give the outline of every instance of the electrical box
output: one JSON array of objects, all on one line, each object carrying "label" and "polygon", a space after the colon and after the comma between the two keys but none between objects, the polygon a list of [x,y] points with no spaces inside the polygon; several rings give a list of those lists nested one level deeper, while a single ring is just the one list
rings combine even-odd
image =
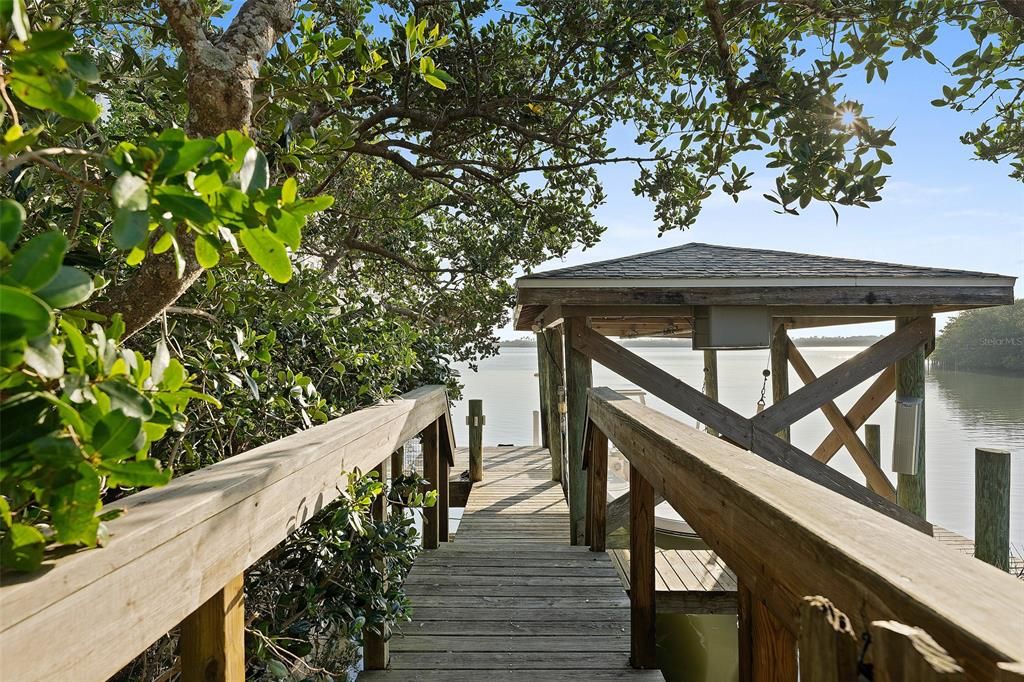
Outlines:
[{"label": "electrical box", "polygon": [[899,398],[896,402],[892,467],[893,472],[908,474],[916,474],[917,460],[920,444],[921,423],[923,416],[923,400],[919,398]]},{"label": "electrical box", "polygon": [[692,349],[701,350],[757,349],[770,347],[772,333],[770,312],[766,306],[699,306],[694,309]]}]

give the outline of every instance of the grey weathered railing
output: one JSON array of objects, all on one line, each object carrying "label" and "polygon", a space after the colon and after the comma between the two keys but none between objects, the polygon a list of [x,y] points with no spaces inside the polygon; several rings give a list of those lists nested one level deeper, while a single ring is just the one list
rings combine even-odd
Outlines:
[{"label": "grey weathered railing", "polygon": [[[37,680],[106,680],[176,625],[182,624],[181,669],[184,680],[244,680],[244,617],[241,576],[246,569],[340,494],[337,487],[343,474],[356,469],[366,472],[380,466],[409,439],[423,435],[425,477],[440,484],[437,505],[425,511],[424,546],[430,548],[447,539],[447,485],[454,445],[446,392],[443,386],[425,386],[380,405],[360,410],[173,480],[169,485],[132,495],[111,506],[126,512],[109,524],[112,539],[105,548],[74,553],[46,563],[42,573],[16,578],[8,576],[0,590],[0,679],[22,682]],[[386,664],[387,648],[372,642],[373,655]]]},{"label": "grey weathered railing", "polygon": [[[646,668],[654,664],[654,496],[660,493],[731,567],[739,579],[740,667],[742,680],[796,680],[797,665],[815,680],[855,679],[860,644],[852,633],[870,633],[868,659],[874,663],[877,680],[901,679],[890,671],[929,650],[937,656],[921,665],[941,667],[955,660],[970,680],[1018,679],[1024,668],[1024,582],[947,547],[923,533],[714,436],[699,431],[602,387],[589,391],[587,437],[588,473],[592,471],[589,538],[601,549],[605,531],[602,514],[606,498],[602,481],[609,438],[630,463],[630,522],[633,665]],[[818,599],[805,601],[807,595],[826,595],[835,607]],[[934,679],[907,671],[906,679]],[[833,608],[843,611],[847,617],[832,619]],[[939,647],[921,644],[931,636]]]}]

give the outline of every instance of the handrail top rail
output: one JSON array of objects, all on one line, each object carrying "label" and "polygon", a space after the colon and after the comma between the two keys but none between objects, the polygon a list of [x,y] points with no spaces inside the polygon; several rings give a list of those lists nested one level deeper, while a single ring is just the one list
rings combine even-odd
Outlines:
[{"label": "handrail top rail", "polygon": [[[172,480],[166,486],[144,490],[105,506],[104,510],[125,509],[123,516],[108,522],[111,538],[106,547],[69,554],[44,563],[44,573],[5,576],[0,589],[0,640],[22,622],[64,600],[91,583],[124,568],[160,546],[215,519],[222,512],[321,462],[340,458],[337,475],[344,469],[370,470],[433,420],[443,417],[449,421],[447,391],[443,385],[428,385],[244,452]],[[292,517],[290,533],[338,494],[322,491],[311,506],[300,500],[300,510]],[[303,487],[294,486],[294,493],[307,493],[312,489],[305,480]],[[292,501],[286,499],[275,501],[286,506]],[[255,532],[241,527],[238,533]],[[163,588],[154,585],[156,596]]]},{"label": "handrail top rail", "polygon": [[736,572],[760,578],[787,597],[779,603],[796,605],[806,594],[827,594],[863,631],[871,620],[894,619],[923,628],[958,659],[966,659],[969,669],[992,671],[997,661],[1024,661],[1024,625],[1019,610],[1024,601],[1024,583],[1009,574],[956,551],[918,531],[716,437],[693,428],[603,386],[588,390],[588,418]]}]

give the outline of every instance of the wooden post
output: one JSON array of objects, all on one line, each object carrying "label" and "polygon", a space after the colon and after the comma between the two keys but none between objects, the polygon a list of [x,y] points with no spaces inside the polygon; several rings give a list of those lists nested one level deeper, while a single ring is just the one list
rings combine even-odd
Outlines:
[{"label": "wooden post", "polygon": [[[898,504],[923,518],[927,517],[926,491],[925,440],[925,406],[922,401],[916,472],[912,474],[898,474],[897,499]],[[923,401],[925,397],[925,343],[921,343],[913,351],[896,362],[896,398],[919,398]],[[896,330],[916,322],[920,318],[896,318]]]},{"label": "wooden post", "polygon": [[869,626],[874,677],[874,682],[943,682],[964,679],[963,668],[925,631],[893,621],[874,621]]},{"label": "wooden post", "polygon": [[859,643],[847,617],[833,606],[829,600],[819,596],[805,597],[801,605],[801,616],[799,640],[799,659],[800,679],[818,682],[847,682],[857,678]]},{"label": "wooden post", "polygon": [[561,333],[556,329],[547,329],[538,338],[539,347],[544,348],[540,361],[545,367],[543,376],[546,384],[545,397],[547,402],[541,406],[546,416],[547,444],[551,458],[551,476],[553,481],[562,481],[562,453],[563,441],[561,429],[561,418],[558,407],[559,399],[559,389],[563,384],[563,355]]},{"label": "wooden post", "polygon": [[245,627],[244,604],[244,575],[240,574],[233,578],[221,589],[182,622],[180,642],[181,652],[181,679],[185,682],[243,682],[245,678],[245,652],[244,637]]},{"label": "wooden post", "polygon": [[630,492],[630,585],[631,619],[631,664],[633,668],[657,668],[656,656],[655,607],[655,540],[654,489],[641,472],[631,465],[629,482]]},{"label": "wooden post", "polygon": [[737,624],[738,646],[738,682],[753,682],[753,651],[752,594],[747,583],[741,577],[737,575]]},{"label": "wooden post", "polygon": [[[585,528],[585,514],[587,495],[587,480],[582,466],[583,456],[583,440],[587,417],[587,392],[592,384],[592,374],[591,359],[578,351],[567,339],[565,343],[566,361],[566,392],[568,432],[568,471],[562,474],[568,476],[568,503],[570,515],[570,543],[577,546],[583,541]],[[563,324],[565,336],[569,339],[587,324],[585,318],[566,318]]]},{"label": "wooden post", "polygon": [[752,655],[751,666],[752,679],[756,682],[797,682],[797,658],[796,641],[794,635],[757,594],[752,592],[750,606]]},{"label": "wooden post", "polygon": [[606,548],[607,518],[608,438],[592,423],[588,426],[591,430],[589,461],[589,469],[592,483],[590,491],[591,507],[591,526],[590,549],[595,552],[603,552]]},{"label": "wooden post", "polygon": [[[440,468],[439,463],[440,455],[438,422],[434,420],[422,433],[423,476],[429,481],[429,485],[435,489],[439,489],[439,478]],[[439,513],[440,499],[436,505],[423,509],[423,541],[422,545],[424,549],[437,549],[439,540]]]},{"label": "wooden post", "polygon": [[483,435],[483,427],[485,423],[485,418],[483,414],[482,400],[472,398],[468,403],[469,414],[466,421],[469,427],[469,470],[471,482],[483,481],[482,445]]},{"label": "wooden post", "polygon": [[[450,502],[450,466],[447,455],[439,447],[438,458],[438,496],[437,500],[438,514],[438,542],[449,542],[450,536],[449,526]],[[436,423],[439,433],[447,436],[446,428],[442,426],[445,418],[441,417]]]},{"label": "wooden post", "polygon": [[393,482],[403,475],[404,469],[404,446],[402,446],[393,452],[390,458],[390,480]]},{"label": "wooden post", "polygon": [[[381,635],[365,630],[363,638],[363,666],[365,670],[384,670],[388,667],[390,655],[388,642]],[[382,494],[377,496],[372,503],[371,512],[374,522],[381,523],[386,519],[388,506],[387,491],[385,490]],[[378,472],[383,482],[385,477],[384,464],[380,463],[374,470]]]},{"label": "wooden post", "polygon": [[[778,324],[775,328],[771,343],[770,356],[772,387],[772,404],[778,403],[789,395],[789,371],[788,358],[790,341],[786,328],[783,324]],[[791,442],[790,431],[790,426],[786,426],[775,434],[787,442]]]},{"label": "wooden post", "polygon": [[1011,465],[1010,452],[983,448],[977,448],[975,452],[975,557],[1004,571],[1009,571],[1009,543],[1010,481]]},{"label": "wooden post", "polygon": [[548,391],[548,384],[546,374],[548,370],[548,366],[544,359],[545,352],[544,341],[544,335],[542,331],[535,334],[537,354],[537,372],[539,395],[540,439],[541,447],[549,448],[549,431],[547,427],[547,413],[545,406],[549,402]]},{"label": "wooden post", "polygon": [[872,458],[876,466],[881,467],[881,439],[880,426],[877,424],[865,424],[865,446]]},{"label": "wooden post", "polygon": [[[704,392],[709,398],[717,402],[719,398],[718,381],[718,373],[717,352],[714,350],[703,350],[704,368],[704,378],[703,382]],[[717,430],[706,424],[705,428],[708,433],[715,436],[719,435]]]}]

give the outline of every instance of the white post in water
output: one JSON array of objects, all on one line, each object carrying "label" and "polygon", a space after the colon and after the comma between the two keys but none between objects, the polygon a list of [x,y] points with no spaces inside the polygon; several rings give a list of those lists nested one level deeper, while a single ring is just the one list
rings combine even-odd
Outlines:
[{"label": "white post in water", "polygon": [[541,447],[541,416],[539,410],[533,410],[533,447]]}]

